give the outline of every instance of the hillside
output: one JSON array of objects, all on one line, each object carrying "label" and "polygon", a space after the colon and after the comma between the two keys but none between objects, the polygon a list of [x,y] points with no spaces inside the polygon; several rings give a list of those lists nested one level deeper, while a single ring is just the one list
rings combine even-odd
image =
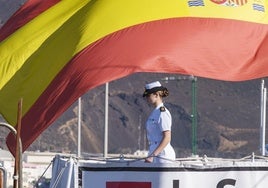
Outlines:
[{"label": "hillside", "polygon": [[[260,84],[259,80],[237,83],[231,83],[198,78],[197,105],[198,116],[197,129],[198,154],[216,157],[239,157],[251,154],[251,152],[258,153],[259,137],[259,99],[260,93],[259,88]],[[137,150],[145,148],[143,124],[151,109],[142,97],[143,86],[147,81],[160,80],[166,76],[166,74],[158,74],[140,73],[110,83],[109,106],[109,153],[131,153]],[[174,82],[164,83],[169,89],[171,93],[170,97],[166,99],[166,104],[173,116],[173,125],[172,144],[176,149],[177,155],[183,157],[191,155],[191,83],[188,81]],[[82,151],[88,153],[102,152],[103,142],[104,116],[104,86],[101,86],[89,92],[82,97],[83,120],[82,133]],[[76,104],[75,104],[65,113],[48,129],[43,134],[30,148],[34,150],[38,149],[45,150],[62,150],[76,152],[77,133]]]},{"label": "hillside", "polygon": [[[259,154],[260,96],[260,79],[243,82],[228,82],[213,80],[205,78],[198,78],[197,85],[197,110],[198,114],[197,127],[197,154],[212,157],[232,157],[237,158],[249,155],[253,152]],[[150,73],[138,73],[109,83],[109,153],[132,153],[139,149],[146,149],[145,135],[143,126],[146,119],[152,109],[148,105],[142,96],[145,83],[157,80],[161,81],[169,90],[171,94],[166,100],[166,105],[170,110],[173,116],[172,139],[172,144],[176,150],[177,157],[185,157],[191,155],[191,128],[192,121],[191,117],[192,103],[191,82],[186,80],[165,82],[161,80],[167,76],[180,76],[174,75]],[[82,153],[103,153],[104,110],[104,104],[105,86],[99,86],[82,96]],[[30,146],[29,150],[70,152],[75,153],[77,146],[77,104],[75,103],[51,126]],[[3,24],[22,2],[17,0],[10,1],[6,0],[0,0],[0,18]],[[3,143],[7,131],[0,127],[0,147],[7,147]]]}]

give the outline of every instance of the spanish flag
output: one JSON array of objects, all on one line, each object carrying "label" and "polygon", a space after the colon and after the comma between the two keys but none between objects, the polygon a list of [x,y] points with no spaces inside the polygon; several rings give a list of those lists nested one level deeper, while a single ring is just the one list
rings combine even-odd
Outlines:
[{"label": "spanish flag", "polygon": [[[24,150],[75,101],[83,94],[89,90],[104,83],[138,72],[151,72],[176,73],[229,81],[241,81],[268,76],[268,0],[262,0],[28,0],[7,22],[0,31],[0,112],[7,121],[15,127],[16,123],[17,104],[20,98],[24,98],[21,137]],[[14,151],[14,138],[9,134],[7,141],[10,150]]]}]

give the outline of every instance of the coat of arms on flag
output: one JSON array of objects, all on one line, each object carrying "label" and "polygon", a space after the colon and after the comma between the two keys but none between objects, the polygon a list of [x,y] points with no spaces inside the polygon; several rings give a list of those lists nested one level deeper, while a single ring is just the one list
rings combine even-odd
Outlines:
[{"label": "coat of arms on flag", "polygon": [[221,5],[228,6],[232,6],[232,7],[245,5],[248,1],[249,0],[210,0],[211,2]]}]

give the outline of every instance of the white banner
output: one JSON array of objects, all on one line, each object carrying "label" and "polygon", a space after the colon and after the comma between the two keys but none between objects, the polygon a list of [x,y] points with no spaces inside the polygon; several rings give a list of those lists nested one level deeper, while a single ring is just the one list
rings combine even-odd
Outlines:
[{"label": "white banner", "polygon": [[108,161],[81,160],[57,156],[54,158],[53,165],[52,178],[50,186],[52,188],[67,188],[65,187],[80,188],[268,188],[268,160],[262,159],[264,160],[240,161],[236,162],[232,161],[221,160],[206,162],[198,160],[194,161],[177,161],[173,163],[159,164],[145,163],[142,161],[135,162],[122,160]]},{"label": "white banner", "polygon": [[203,169],[185,168],[142,168],[140,167],[136,168],[130,167],[116,168],[92,168],[89,167],[85,168],[81,168],[82,176],[82,187],[89,188],[268,188],[268,167],[235,167]]}]

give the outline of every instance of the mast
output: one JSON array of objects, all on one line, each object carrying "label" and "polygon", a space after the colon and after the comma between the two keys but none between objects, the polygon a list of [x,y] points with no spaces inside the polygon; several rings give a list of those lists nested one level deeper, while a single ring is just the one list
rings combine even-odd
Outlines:
[{"label": "mast", "polygon": [[109,83],[107,82],[105,86],[105,118],[104,133],[104,149],[103,154],[104,158],[106,158],[108,153],[108,99],[109,87]]},{"label": "mast", "polygon": [[81,156],[81,97],[79,97],[78,102],[78,135],[77,148],[78,146],[77,151],[77,155],[79,159]]},{"label": "mast", "polygon": [[266,121],[266,107],[267,91],[267,87],[266,89],[264,79],[262,79],[261,84],[261,102],[260,107],[261,105],[260,112],[260,119],[261,117],[260,124],[260,147],[261,155],[264,156],[265,156],[265,137]]}]

